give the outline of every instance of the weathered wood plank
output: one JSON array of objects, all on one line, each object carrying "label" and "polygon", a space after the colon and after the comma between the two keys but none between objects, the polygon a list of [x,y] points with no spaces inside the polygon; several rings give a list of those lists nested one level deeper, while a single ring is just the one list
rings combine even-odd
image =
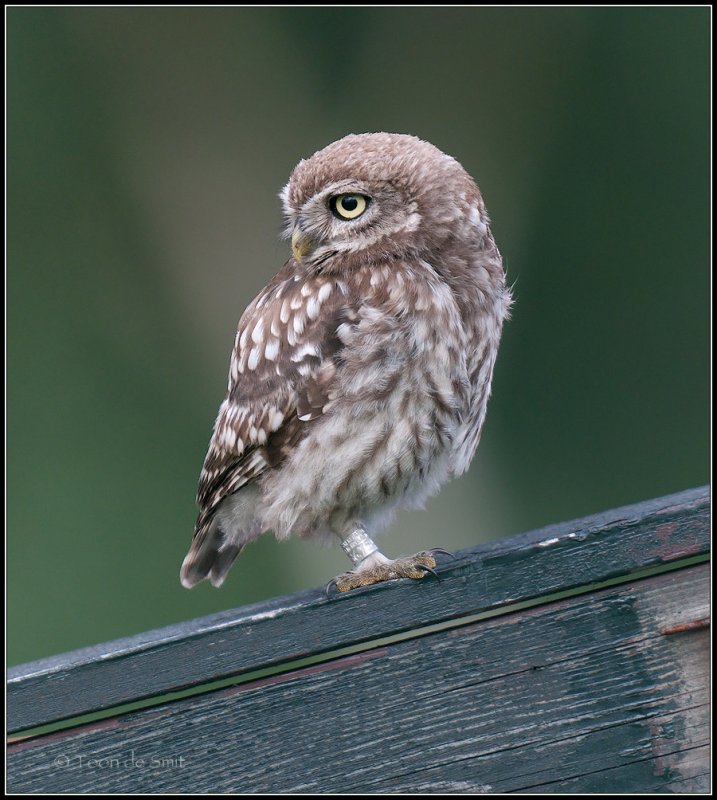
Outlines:
[{"label": "weathered wood plank", "polygon": [[708,616],[709,565],[700,565],[381,647],[363,653],[16,744],[9,748],[8,788],[12,791],[103,792],[575,792],[706,791],[709,787],[707,748],[709,741],[709,639],[706,627],[688,627],[672,635],[663,630]]},{"label": "weathered wood plank", "polygon": [[399,582],[376,586],[327,599],[322,590],[307,591],[16,667],[8,670],[8,730],[12,732],[270,666],[454,618],[621,575],[709,551],[709,487],[703,487],[464,550],[439,566],[441,581]]}]

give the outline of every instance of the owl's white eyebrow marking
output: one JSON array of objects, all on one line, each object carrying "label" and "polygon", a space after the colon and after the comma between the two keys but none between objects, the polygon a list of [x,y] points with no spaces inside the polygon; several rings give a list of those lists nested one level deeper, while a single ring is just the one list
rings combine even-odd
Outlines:
[{"label": "owl's white eyebrow marking", "polygon": [[258,364],[260,356],[259,348],[256,346],[252,348],[248,358],[247,364],[248,370],[254,370]]},{"label": "owl's white eyebrow marking", "polygon": [[280,343],[278,339],[272,339],[266,344],[265,348],[264,355],[266,359],[271,361],[275,361],[278,354],[279,350]]}]

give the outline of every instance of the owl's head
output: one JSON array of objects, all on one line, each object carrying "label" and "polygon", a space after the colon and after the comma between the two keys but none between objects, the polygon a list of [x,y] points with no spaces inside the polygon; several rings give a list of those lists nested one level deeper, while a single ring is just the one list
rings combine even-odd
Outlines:
[{"label": "owl's head", "polygon": [[479,190],[473,180],[458,162],[429,143],[410,135],[382,133],[347,135],[297,164],[281,196],[287,221],[286,236],[291,237],[294,256],[307,265],[324,265],[331,256],[347,254],[366,260],[404,257],[410,253],[429,258],[457,242],[480,246],[488,231],[488,220]]}]

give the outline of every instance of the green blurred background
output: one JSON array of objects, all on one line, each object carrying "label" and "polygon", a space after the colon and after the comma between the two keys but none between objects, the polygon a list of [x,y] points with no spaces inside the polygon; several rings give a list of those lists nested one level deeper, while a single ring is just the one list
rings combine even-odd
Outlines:
[{"label": "green blurred background", "polygon": [[265,537],[243,555],[223,588],[181,589],[177,573],[193,532],[195,486],[226,379],[236,323],[243,309],[288,256],[281,241],[278,192],[296,162],[345,133],[382,130],[415,133],[459,159],[482,187],[517,300],[501,346],[483,442],[469,474],[445,488],[424,512],[403,513],[382,542],[392,556],[438,545],[452,549],[705,483],[710,478],[710,9],[706,8],[353,8],[13,8],[7,9],[7,256],[7,389],[8,657],[13,664],[323,583],[348,566],[341,549]]}]

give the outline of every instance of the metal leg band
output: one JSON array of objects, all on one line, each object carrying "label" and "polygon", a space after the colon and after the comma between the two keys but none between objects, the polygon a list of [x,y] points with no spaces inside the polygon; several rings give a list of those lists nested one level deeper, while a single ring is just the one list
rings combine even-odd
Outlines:
[{"label": "metal leg band", "polygon": [[354,531],[341,541],[341,546],[349,557],[354,565],[356,566],[367,557],[378,550],[377,546],[364,530],[359,528]]}]

